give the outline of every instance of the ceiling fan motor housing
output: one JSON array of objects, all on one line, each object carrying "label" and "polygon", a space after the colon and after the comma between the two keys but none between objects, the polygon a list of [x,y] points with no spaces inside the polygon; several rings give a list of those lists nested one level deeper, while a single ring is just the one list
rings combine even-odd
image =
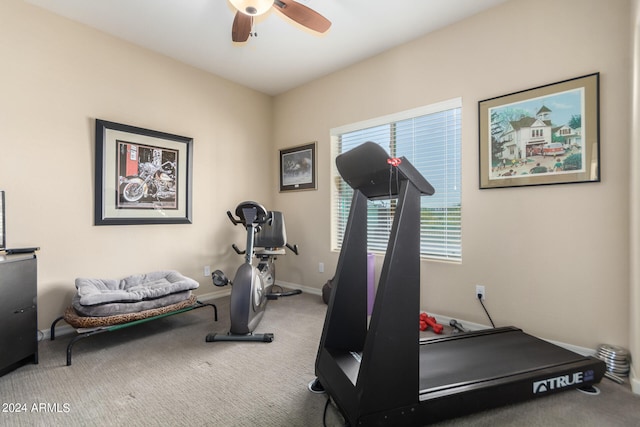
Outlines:
[{"label": "ceiling fan motor housing", "polygon": [[239,11],[243,13],[251,16],[255,16],[260,15],[265,13],[273,6],[274,0],[229,0],[235,8]]}]

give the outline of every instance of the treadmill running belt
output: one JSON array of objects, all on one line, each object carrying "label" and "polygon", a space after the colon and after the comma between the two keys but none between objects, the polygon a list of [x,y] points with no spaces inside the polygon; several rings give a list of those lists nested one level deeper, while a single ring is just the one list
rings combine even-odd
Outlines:
[{"label": "treadmill running belt", "polygon": [[583,356],[527,334],[518,329],[509,327],[482,331],[469,335],[461,334],[423,342],[420,348],[420,394],[435,393],[451,388],[480,383],[495,379],[536,371],[584,360]]}]

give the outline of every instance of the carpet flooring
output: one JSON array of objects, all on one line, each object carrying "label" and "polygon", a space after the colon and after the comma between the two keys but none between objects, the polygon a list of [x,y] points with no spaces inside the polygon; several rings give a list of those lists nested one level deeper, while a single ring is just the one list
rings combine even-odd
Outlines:
[{"label": "carpet flooring", "polygon": [[[72,365],[66,367],[66,348],[73,334],[58,336],[54,341],[44,340],[39,344],[39,365],[29,364],[0,377],[0,425],[11,426],[261,426],[340,426],[345,424],[338,410],[332,404],[325,410],[326,396],[309,392],[306,385],[314,378],[314,365],[326,309],[319,296],[304,294],[271,301],[257,332],[273,332],[276,338],[272,343],[204,342],[209,332],[225,332],[229,325],[229,296],[211,301],[218,306],[219,322],[213,323],[213,309],[207,307],[80,340],[74,345]],[[602,392],[597,397],[572,390],[548,397],[442,422],[441,426],[640,426],[640,397],[631,393],[628,386],[605,380],[598,386]]]}]

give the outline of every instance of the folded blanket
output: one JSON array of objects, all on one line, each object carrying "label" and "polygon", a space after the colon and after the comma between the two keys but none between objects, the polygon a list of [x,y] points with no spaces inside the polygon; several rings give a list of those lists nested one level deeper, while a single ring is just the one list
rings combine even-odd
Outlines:
[{"label": "folded blanket", "polygon": [[192,295],[190,290],[188,290],[153,299],[133,302],[117,302],[92,305],[81,305],[79,295],[75,295],[72,300],[72,306],[79,315],[91,317],[103,317],[137,313],[160,308],[175,304],[190,299]]},{"label": "folded blanket", "polygon": [[181,275],[176,271],[168,270],[130,276],[120,280],[108,279],[95,279],[77,278],[75,284],[77,291],[77,299],[76,303],[87,306],[118,302],[135,302],[154,299],[180,292],[191,290],[198,288],[199,283],[192,279]]}]

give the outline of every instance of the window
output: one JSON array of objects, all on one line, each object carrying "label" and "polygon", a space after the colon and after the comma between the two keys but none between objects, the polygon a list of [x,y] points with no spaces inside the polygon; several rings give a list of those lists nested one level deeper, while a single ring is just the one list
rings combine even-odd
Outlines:
[{"label": "window", "polygon": [[[461,261],[461,202],[460,175],[461,159],[460,155],[461,99],[457,99],[337,128],[331,130],[333,158],[367,141],[378,143],[393,157],[406,157],[425,177],[436,190],[433,196],[423,196],[421,202],[421,256],[431,259]],[[385,253],[392,223],[396,199],[379,201],[368,201],[368,251]],[[353,191],[341,178],[333,161],[332,226],[332,248],[338,251],[341,247],[348,218]]]}]

